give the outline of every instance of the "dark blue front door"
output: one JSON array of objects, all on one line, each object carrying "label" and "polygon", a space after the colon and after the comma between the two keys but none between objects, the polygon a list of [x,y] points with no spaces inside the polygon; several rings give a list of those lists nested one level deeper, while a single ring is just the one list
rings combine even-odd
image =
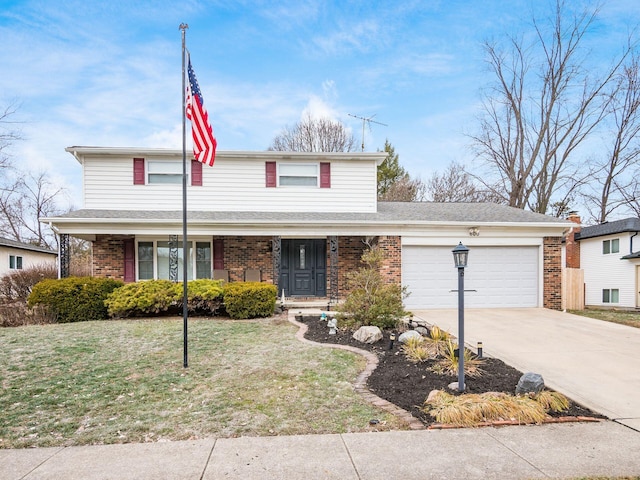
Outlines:
[{"label": "dark blue front door", "polygon": [[286,296],[322,297],[326,296],[326,239],[282,239],[281,258],[280,288],[284,290]]}]

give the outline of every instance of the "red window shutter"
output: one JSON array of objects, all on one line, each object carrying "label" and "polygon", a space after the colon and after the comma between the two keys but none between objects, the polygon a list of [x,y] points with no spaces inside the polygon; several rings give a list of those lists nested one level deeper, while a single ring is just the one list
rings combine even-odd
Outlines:
[{"label": "red window shutter", "polygon": [[320,188],[331,188],[331,174],[330,163],[326,162],[320,162]]},{"label": "red window shutter", "polygon": [[266,187],[277,187],[277,168],[276,162],[265,162],[266,174]]},{"label": "red window shutter", "polygon": [[144,158],[133,158],[133,171],[134,185],[145,185],[145,164]]},{"label": "red window shutter", "polygon": [[124,247],[124,282],[135,282],[135,246],[134,239],[125,239],[123,247]]},{"label": "red window shutter", "polygon": [[213,268],[216,270],[220,270],[224,269],[224,242],[222,238],[213,238],[213,250],[214,264]]},{"label": "red window shutter", "polygon": [[202,167],[202,162],[195,160],[191,160],[191,186],[203,186]]}]

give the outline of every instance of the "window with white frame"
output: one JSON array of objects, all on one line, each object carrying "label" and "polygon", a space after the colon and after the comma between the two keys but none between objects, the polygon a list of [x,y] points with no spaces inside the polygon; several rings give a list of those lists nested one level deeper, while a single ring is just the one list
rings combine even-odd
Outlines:
[{"label": "window with white frame", "polygon": [[[170,254],[171,246],[169,241],[155,240],[157,241],[139,241],[137,245],[138,280],[161,279],[170,279]],[[212,272],[212,265],[211,242],[197,241],[190,241],[187,246],[187,273],[188,279],[193,279],[193,271],[197,272],[195,278],[211,278]],[[184,256],[182,241],[179,240],[176,247],[177,252],[178,280],[182,282],[184,269]],[[196,254],[193,256],[194,248]]]},{"label": "window with white frame", "polygon": [[162,161],[160,160],[147,160],[147,184],[182,184],[182,173],[183,169],[181,160]]},{"label": "window with white frame", "polygon": [[605,303],[619,303],[619,289],[603,289],[602,292],[602,302]]},{"label": "window with white frame", "polygon": [[318,187],[319,183],[319,168],[318,164],[284,164],[280,163],[278,166],[278,186],[293,186]]},{"label": "window with white frame", "polygon": [[603,254],[610,254],[619,253],[619,240],[617,237],[616,239],[604,240],[602,246],[603,244],[603,246],[602,250]]},{"label": "window with white frame", "polygon": [[23,258],[22,256],[14,255],[10,255],[9,258],[9,268],[12,269],[19,269],[17,270],[23,269]]}]

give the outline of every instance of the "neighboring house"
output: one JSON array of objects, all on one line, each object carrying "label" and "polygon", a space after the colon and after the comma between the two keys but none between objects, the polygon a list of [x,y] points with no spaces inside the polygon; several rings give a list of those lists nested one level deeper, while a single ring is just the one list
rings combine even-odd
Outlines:
[{"label": "neighboring house", "polygon": [[0,237],[0,276],[16,271],[44,264],[57,265],[57,252],[44,248]]},{"label": "neighboring house", "polygon": [[600,307],[640,308],[640,218],[628,218],[623,220],[609,222],[592,226],[584,227],[575,235],[575,239],[579,244],[579,266],[584,272],[585,307]]},{"label": "neighboring house", "polygon": [[[449,308],[457,306],[457,276],[451,251],[460,241],[470,248],[469,263],[466,273],[466,307],[536,307],[561,308],[562,235],[572,222],[496,204],[377,202],[377,167],[386,157],[386,153],[218,152],[213,168],[191,160],[187,162],[188,257],[189,278],[226,278],[230,281],[253,279],[276,284],[280,296],[335,301],[346,296],[346,273],[357,269],[366,241],[375,240],[388,254],[382,272],[387,281],[404,284],[410,293],[406,301],[407,308]],[[93,275],[133,281],[158,278],[182,279],[182,150],[131,148],[67,147],[83,167],[84,208],[62,216],[44,219],[60,236],[62,266],[68,263],[67,247],[69,235],[93,242]]]}]

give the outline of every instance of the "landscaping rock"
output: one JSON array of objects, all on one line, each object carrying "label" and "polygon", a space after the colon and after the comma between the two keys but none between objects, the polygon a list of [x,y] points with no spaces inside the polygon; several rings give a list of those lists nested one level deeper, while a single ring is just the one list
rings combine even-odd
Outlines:
[{"label": "landscaping rock", "polygon": [[414,330],[422,335],[422,336],[429,337],[430,335],[428,328],[423,326],[416,326]]},{"label": "landscaping rock", "polygon": [[382,340],[383,335],[380,329],[376,326],[362,326],[353,334],[353,338],[363,343],[372,344]]},{"label": "landscaping rock", "polygon": [[398,339],[399,343],[405,343],[407,342],[409,338],[422,338],[421,334],[415,330],[408,330],[400,335]]},{"label": "landscaping rock", "polygon": [[528,372],[521,376],[516,387],[516,395],[531,393],[535,393],[536,394],[543,390],[545,386],[543,378],[540,374]]}]

